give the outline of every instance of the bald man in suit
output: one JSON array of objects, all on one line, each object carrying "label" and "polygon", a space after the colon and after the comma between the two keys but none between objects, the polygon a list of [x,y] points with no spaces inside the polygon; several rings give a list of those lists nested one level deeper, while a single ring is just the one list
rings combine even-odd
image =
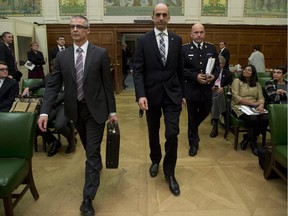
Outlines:
[{"label": "bald man in suit", "polygon": [[152,17],[155,26],[153,30],[138,38],[137,45],[134,57],[133,68],[134,81],[136,94],[136,99],[141,110],[145,110],[149,134],[150,156],[152,163],[149,170],[151,177],[155,177],[158,173],[158,168],[162,157],[159,134],[160,124],[160,119],[163,112],[165,125],[165,154],[163,164],[163,169],[166,181],[168,182],[170,191],[175,195],[180,195],[180,189],[175,177],[175,170],[177,158],[178,139],[179,129],[179,118],[182,108],[182,102],[185,102],[183,91],[183,67],[181,51],[182,38],[172,32],[167,30],[167,24],[170,19],[169,11],[167,5],[160,3],[155,6]]},{"label": "bald man in suit", "polygon": [[100,182],[100,171],[102,167],[100,148],[107,119],[111,122],[117,122],[116,107],[112,82],[112,75],[110,71],[110,62],[107,50],[89,43],[88,38],[90,31],[90,25],[87,17],[80,16],[73,16],[70,22],[70,29],[72,38],[74,42],[72,46],[57,54],[52,74],[45,88],[45,93],[38,123],[39,128],[43,131],[47,129],[48,118],[53,105],[64,81],[65,88],[64,105],[66,117],[74,121],[86,153],[85,182],[83,192],[83,200],[80,209],[82,216],[91,216],[95,214],[92,202],[96,195]]}]

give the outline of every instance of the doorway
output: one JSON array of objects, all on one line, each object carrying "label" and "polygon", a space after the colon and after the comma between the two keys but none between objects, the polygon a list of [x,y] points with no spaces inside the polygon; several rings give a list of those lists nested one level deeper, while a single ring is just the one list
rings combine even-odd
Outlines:
[{"label": "doorway", "polygon": [[[144,35],[141,33],[122,33],[121,38],[122,44],[122,48],[125,47],[126,47],[126,53],[122,51],[122,63],[123,81],[124,90],[134,90],[133,73],[133,59],[135,51],[136,45],[136,41],[139,36]],[[124,72],[126,69],[127,71],[126,73]],[[126,68],[125,66],[126,63]]]}]

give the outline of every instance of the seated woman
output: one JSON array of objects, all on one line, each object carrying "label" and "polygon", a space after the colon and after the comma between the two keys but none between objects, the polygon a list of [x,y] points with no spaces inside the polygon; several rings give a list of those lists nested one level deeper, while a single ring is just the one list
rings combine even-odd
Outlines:
[{"label": "seated woman", "polygon": [[[264,103],[265,101],[262,93],[262,89],[260,85],[257,81],[258,81],[256,68],[252,65],[247,65],[241,73],[239,77],[235,79],[232,83],[231,89],[232,93],[232,99],[231,106],[232,110],[239,118],[244,120],[247,128],[248,129],[247,142],[242,141],[241,145],[241,149],[245,151],[247,143],[250,143],[251,149],[253,154],[257,156],[258,154],[257,140],[257,136],[261,133],[267,132],[265,131],[269,123],[267,114],[264,113]],[[259,115],[248,115],[244,113],[239,109],[242,105],[246,105],[255,108],[259,113]]]},{"label": "seated woman", "polygon": [[218,134],[218,123],[220,115],[220,114],[224,114],[226,110],[226,105],[225,98],[223,93],[224,91],[223,87],[226,86],[231,85],[232,81],[232,74],[229,70],[224,68],[226,61],[224,57],[220,55],[219,57],[220,67],[220,74],[213,87],[212,88],[212,104],[211,111],[213,126],[212,130],[210,134],[210,137],[215,138]]},{"label": "seated woman", "polygon": [[275,104],[273,103],[282,104],[287,104],[287,96],[288,82],[284,78],[287,72],[287,68],[284,66],[275,66],[272,73],[272,80],[266,82],[265,85],[265,90],[267,94],[268,99],[269,99],[267,103],[270,104]]}]

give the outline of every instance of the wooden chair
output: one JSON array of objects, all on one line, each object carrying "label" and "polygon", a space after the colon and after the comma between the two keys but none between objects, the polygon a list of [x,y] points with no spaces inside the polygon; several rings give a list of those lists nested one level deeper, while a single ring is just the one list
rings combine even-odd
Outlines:
[{"label": "wooden chair", "polygon": [[[12,113],[0,112],[0,150],[0,198],[3,199],[4,207],[6,216],[13,216],[13,210],[29,188],[35,200],[39,199],[39,195],[34,183],[32,171],[32,165],[31,161],[33,154],[33,147],[35,134],[37,114],[32,112],[20,113]],[[24,188],[19,192],[19,185],[24,185]],[[14,190],[18,188],[18,191]]]},{"label": "wooden chair", "polygon": [[265,168],[264,173],[264,177],[268,180],[271,176],[274,170],[283,180],[287,182],[287,120],[288,104],[268,104],[268,112],[270,129],[271,137],[272,148],[271,157],[269,165]]}]

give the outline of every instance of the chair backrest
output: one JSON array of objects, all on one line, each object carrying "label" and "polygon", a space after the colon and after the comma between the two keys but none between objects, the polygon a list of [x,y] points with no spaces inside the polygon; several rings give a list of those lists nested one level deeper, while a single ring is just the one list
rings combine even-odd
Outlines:
[{"label": "chair backrest", "polygon": [[33,89],[38,88],[35,91],[31,92],[31,95],[39,96],[43,96],[43,89],[45,89],[40,87],[41,85],[42,87],[45,81],[42,79],[23,79],[22,82],[22,91],[23,91],[25,87],[30,87],[28,88]]},{"label": "chair backrest", "polygon": [[272,79],[272,73],[270,72],[257,72],[257,76],[258,78],[263,77],[267,77],[271,79]]},{"label": "chair backrest", "polygon": [[272,77],[258,77],[258,81],[262,88],[263,87],[264,87],[266,82],[272,79],[270,78]]},{"label": "chair backrest", "polygon": [[287,145],[287,120],[288,104],[270,104],[266,107],[268,107],[268,111],[269,123],[271,135],[271,140],[272,144],[279,145]]},{"label": "chair backrest", "polygon": [[19,113],[0,112],[0,158],[31,158],[33,154],[33,148],[35,139],[36,123],[37,114],[33,112]]}]

